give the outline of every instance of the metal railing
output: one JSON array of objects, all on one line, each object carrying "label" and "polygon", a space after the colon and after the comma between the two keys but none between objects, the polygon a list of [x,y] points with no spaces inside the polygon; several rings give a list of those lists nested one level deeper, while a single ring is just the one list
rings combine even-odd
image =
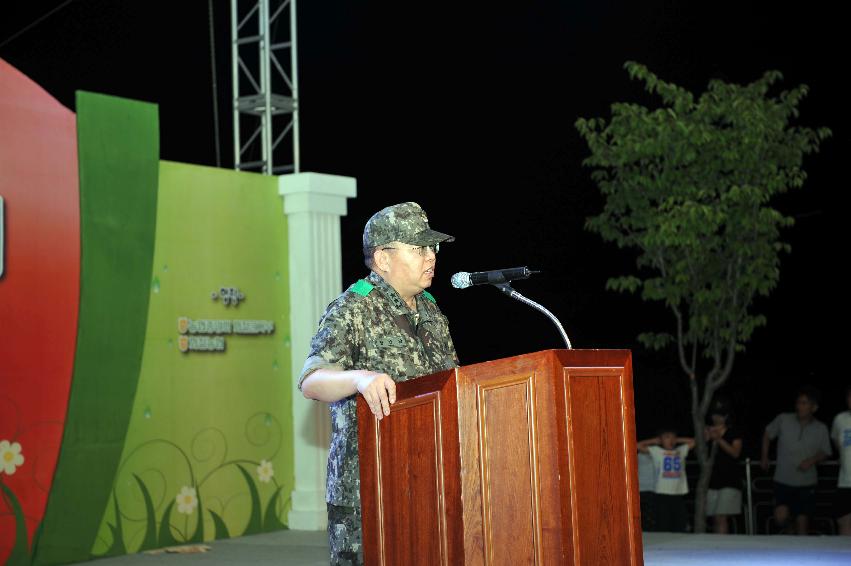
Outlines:
[{"label": "metal railing", "polygon": [[[731,519],[731,533],[745,533],[749,535],[777,533],[773,523],[773,475],[776,462],[772,460],[768,471],[763,471],[758,461],[747,458],[739,462],[742,468],[743,513]],[[827,460],[818,465],[818,482],[816,490],[816,515],[810,519],[811,534],[833,535],[837,534],[835,522],[832,515],[832,503],[836,490],[839,467],[839,462],[835,460]],[[697,461],[689,460],[686,464],[686,469],[690,491],[687,497],[687,504],[690,512],[689,517],[693,518],[695,486],[699,475],[699,467]]]}]

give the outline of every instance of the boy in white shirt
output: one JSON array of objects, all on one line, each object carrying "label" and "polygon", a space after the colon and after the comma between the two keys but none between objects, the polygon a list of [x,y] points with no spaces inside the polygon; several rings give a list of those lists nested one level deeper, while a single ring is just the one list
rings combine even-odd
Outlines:
[{"label": "boy in white shirt", "polygon": [[657,480],[657,473],[653,459],[648,453],[638,452],[638,474],[640,505],[642,531],[650,532],[656,530],[655,491]]},{"label": "boy in white shirt", "polygon": [[839,528],[839,535],[851,536],[851,385],[846,390],[846,399],[849,409],[836,415],[831,428],[831,435],[839,455],[840,465],[837,494],[834,503],[834,512]]},{"label": "boy in white shirt", "polygon": [[694,438],[678,437],[673,428],[661,429],[657,437],[641,441],[636,445],[639,451],[650,455],[653,459],[657,474],[655,492],[656,530],[666,532],[685,532],[688,522],[685,501],[685,495],[689,492],[685,470],[685,460],[689,451],[694,445]]}]

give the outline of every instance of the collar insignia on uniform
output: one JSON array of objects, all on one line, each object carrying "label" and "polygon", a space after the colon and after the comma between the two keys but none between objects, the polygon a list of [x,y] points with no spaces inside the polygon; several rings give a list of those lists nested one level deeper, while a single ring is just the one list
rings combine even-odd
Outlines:
[{"label": "collar insignia on uniform", "polygon": [[422,291],[422,295],[431,302],[436,304],[436,299],[430,293],[426,291]]}]

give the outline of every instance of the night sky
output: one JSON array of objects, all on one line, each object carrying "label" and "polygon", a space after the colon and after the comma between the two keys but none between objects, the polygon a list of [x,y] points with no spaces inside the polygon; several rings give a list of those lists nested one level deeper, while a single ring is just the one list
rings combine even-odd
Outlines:
[{"label": "night sky", "polygon": [[[804,82],[812,89],[800,108],[802,125],[832,128],[834,136],[804,162],[809,178],[804,189],[783,196],[776,204],[798,222],[784,234],[794,250],[782,259],[781,282],[773,294],[756,305],[769,319],[738,359],[725,394],[734,398],[738,420],[750,432],[745,451],[755,455],[762,426],[780,410],[790,410],[795,387],[808,382],[823,390],[821,418],[829,422],[842,405],[847,374],[836,363],[844,351],[846,301],[843,272],[846,185],[840,160],[848,146],[842,61],[847,30],[837,6],[808,2],[786,11],[778,3],[621,1],[477,3],[387,3],[299,0],[299,26],[302,170],[357,177],[358,193],[343,221],[344,285],[364,275],[359,242],[366,218],[386,205],[413,199],[423,205],[434,228],[456,235],[457,241],[442,248],[432,291],[449,319],[463,364],[561,346],[559,335],[546,318],[488,286],[455,291],[448,283],[451,273],[526,265],[544,272],[534,279],[516,283],[517,290],[549,307],[563,322],[576,348],[632,348],[639,437],[653,434],[655,427],[671,422],[690,433],[686,383],[672,351],[649,353],[634,338],[644,330],[672,330],[673,317],[660,307],[604,290],[606,278],[628,272],[635,258],[583,229],[586,218],[601,211],[602,199],[581,162],[590,153],[572,124],[580,117],[608,116],[610,103],[621,101],[657,104],[622,68],[627,59],[644,63],[662,78],[701,93],[712,77],[746,84],[772,68],[786,76],[778,91]],[[12,41],[6,39],[63,2],[36,2],[4,8],[0,24],[0,55],[72,109],[77,88],[159,103],[162,159],[209,165],[216,164],[208,2],[75,0]],[[223,166],[232,167],[230,96],[229,2],[218,0],[214,12]]]}]

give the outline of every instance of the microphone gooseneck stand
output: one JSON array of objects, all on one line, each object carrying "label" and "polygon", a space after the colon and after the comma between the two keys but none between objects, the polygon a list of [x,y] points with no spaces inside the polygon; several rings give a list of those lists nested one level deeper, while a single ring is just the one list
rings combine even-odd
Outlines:
[{"label": "microphone gooseneck stand", "polygon": [[510,297],[531,307],[546,315],[555,325],[559,331],[566,345],[567,349],[572,349],[572,345],[562,325],[555,315],[554,315],[547,309],[538,303],[524,296],[512,288],[509,283],[498,283],[493,285]]}]

